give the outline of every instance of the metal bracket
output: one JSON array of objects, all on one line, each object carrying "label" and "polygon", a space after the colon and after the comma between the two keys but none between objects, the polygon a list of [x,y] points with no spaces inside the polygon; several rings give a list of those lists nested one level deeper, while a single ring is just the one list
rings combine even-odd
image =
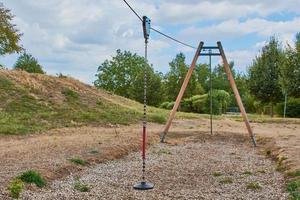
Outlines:
[{"label": "metal bracket", "polygon": [[144,36],[146,43],[148,40],[150,35],[150,31],[151,25],[150,26],[151,21],[148,17],[144,16],[143,17],[143,30]]}]

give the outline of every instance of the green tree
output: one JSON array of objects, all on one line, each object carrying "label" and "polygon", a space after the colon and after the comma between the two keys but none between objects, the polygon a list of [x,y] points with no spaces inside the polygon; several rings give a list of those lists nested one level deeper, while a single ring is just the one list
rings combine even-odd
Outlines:
[{"label": "green tree", "polygon": [[96,76],[97,78],[94,82],[95,86],[112,92],[119,95],[141,102],[143,102],[143,93],[144,71],[144,67],[147,66],[147,97],[149,105],[158,105],[161,101],[162,97],[161,90],[161,76],[159,73],[155,73],[152,67],[146,64],[144,58],[128,51],[117,50],[116,55],[110,60],[105,60],[98,68]]},{"label": "green tree", "polygon": [[5,8],[3,4],[1,2],[0,5],[0,55],[10,54],[15,52],[19,53],[22,49],[22,48],[19,44],[20,38],[22,34],[17,30],[15,25],[12,22],[14,16],[11,14],[9,9]]},{"label": "green tree", "polygon": [[26,71],[30,73],[37,73],[44,74],[44,70],[43,72],[42,67],[38,62],[37,59],[36,59],[31,55],[26,53],[22,53],[24,54],[20,55],[17,61],[14,66],[15,69],[20,69]]},{"label": "green tree", "polygon": [[[164,82],[164,90],[167,100],[169,100],[174,101],[176,98],[184,81],[186,75],[189,68],[188,67],[185,62],[185,57],[183,53],[180,53],[176,55],[176,57],[169,63],[170,69],[170,71],[165,75]],[[193,96],[194,95],[203,93],[203,90],[201,86],[196,80],[196,75],[194,72],[191,77],[185,92],[184,94],[184,98]]]},{"label": "green tree", "polygon": [[271,115],[273,118],[273,107],[275,103],[280,101],[283,97],[281,89],[279,82],[280,70],[284,62],[284,54],[278,41],[275,37],[271,37],[271,38],[268,44],[262,48],[262,52],[260,56],[256,57],[249,69],[249,84],[251,93],[259,100],[263,103],[269,103],[271,106]]},{"label": "green tree", "polygon": [[296,98],[300,97],[300,33],[297,33],[296,36],[295,48],[288,46],[285,53],[286,57],[284,65],[282,65],[280,72],[281,72],[280,81],[282,87],[284,91],[283,92],[288,94],[290,96],[296,97]]}]

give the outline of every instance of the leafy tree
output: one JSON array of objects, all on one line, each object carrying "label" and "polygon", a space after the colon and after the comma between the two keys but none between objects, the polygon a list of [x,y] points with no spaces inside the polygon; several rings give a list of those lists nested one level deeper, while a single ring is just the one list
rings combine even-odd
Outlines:
[{"label": "leafy tree", "polygon": [[271,116],[273,116],[273,104],[281,100],[283,96],[282,95],[281,88],[279,82],[280,69],[284,62],[284,55],[282,50],[278,41],[275,37],[271,37],[271,38],[268,44],[262,48],[262,52],[260,56],[259,56],[253,61],[253,65],[249,69],[249,84],[251,93],[259,100],[263,103],[271,103]]},{"label": "leafy tree", "polygon": [[30,73],[37,73],[44,74],[44,70],[43,72],[42,67],[38,62],[37,59],[35,59],[32,55],[25,53],[23,53],[18,59],[16,63],[15,64],[14,68],[16,69],[20,69],[26,71]]},{"label": "leafy tree", "polygon": [[22,49],[22,48],[19,44],[20,38],[22,34],[19,33],[14,24],[12,24],[12,21],[14,17],[10,12],[10,10],[4,7],[4,6],[1,2],[0,5],[0,55],[10,54],[15,52],[19,53]]},{"label": "leafy tree", "polygon": [[93,82],[95,86],[112,92],[119,95],[141,102],[143,102],[143,94],[144,70],[145,64],[147,68],[147,97],[149,105],[158,105],[161,101],[162,97],[161,90],[161,75],[154,72],[153,68],[145,63],[144,58],[128,51],[117,50],[116,55],[110,60],[105,60],[99,67],[96,75],[97,79]]},{"label": "leafy tree", "polygon": [[300,33],[297,33],[296,36],[295,49],[290,46],[288,46],[285,53],[286,57],[284,65],[282,65],[281,70],[280,83],[284,91],[282,92],[286,93],[285,92],[289,95],[295,97],[300,97]]},{"label": "leafy tree", "polygon": [[[186,75],[189,68],[188,67],[185,62],[185,57],[183,53],[180,53],[176,55],[176,57],[169,63],[170,69],[170,71],[165,75],[164,82],[164,91],[167,98],[167,100],[172,100],[173,102],[176,98],[184,81]],[[192,95],[199,94],[203,93],[203,90],[200,84],[196,82],[196,77],[195,73],[193,73],[184,94],[184,98],[187,97],[191,97]]]}]

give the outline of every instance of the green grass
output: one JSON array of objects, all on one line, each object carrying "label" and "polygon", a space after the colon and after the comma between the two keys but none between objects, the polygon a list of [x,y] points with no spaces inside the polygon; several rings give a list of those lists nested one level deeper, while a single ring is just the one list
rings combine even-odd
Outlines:
[{"label": "green grass", "polygon": [[74,158],[70,159],[70,161],[71,162],[78,165],[85,166],[86,164],[87,163],[83,160],[79,158]]},{"label": "green grass", "polygon": [[21,193],[24,189],[25,186],[23,181],[19,179],[13,179],[9,184],[7,187],[7,191],[8,190],[11,197],[16,199],[19,198],[19,197]]},{"label": "green grass", "polygon": [[300,170],[295,170],[297,171],[293,171],[287,172],[287,176],[292,177],[300,177]]},{"label": "green grass", "polygon": [[220,179],[220,183],[225,184],[232,184],[233,183],[233,179],[228,177],[226,178],[225,178],[221,180]]},{"label": "green grass", "polygon": [[246,171],[241,174],[245,175],[250,175],[254,174],[250,171]]},{"label": "green grass", "polygon": [[80,182],[79,178],[76,178],[75,181],[74,185],[74,189],[81,192],[89,192],[90,190],[90,189],[89,185],[85,184]]},{"label": "green grass", "polygon": [[289,193],[292,200],[299,200],[300,198],[300,179],[296,180],[294,180],[289,182],[287,185],[287,190]]},{"label": "green grass", "polygon": [[[0,74],[0,134],[13,135],[21,135],[30,133],[39,132],[55,128],[69,127],[89,125],[95,125],[116,124],[127,125],[139,122],[143,117],[143,110],[141,104],[134,102],[127,102],[123,106],[105,99],[99,99],[99,97],[81,94],[77,91],[70,89],[66,87],[62,89],[57,88],[57,91],[65,100],[61,103],[56,102],[43,95],[38,89],[28,88],[21,85],[16,85],[12,82]],[[152,107],[149,107],[148,118],[149,122],[165,123],[169,112],[167,111]],[[92,104],[86,100],[91,98],[97,98],[94,104]],[[179,114],[179,116],[187,116],[190,114]],[[50,84],[45,81],[45,84]]]},{"label": "green grass", "polygon": [[250,182],[252,183],[248,183],[246,186],[247,189],[253,190],[257,190],[262,188],[263,187],[259,184],[261,183],[255,182]]},{"label": "green grass", "polygon": [[29,171],[24,172],[19,176],[16,178],[21,180],[25,183],[33,183],[38,187],[43,187],[45,185],[45,181],[40,174],[40,173],[33,170],[29,170]]},{"label": "green grass", "polygon": [[214,172],[213,175],[214,177],[218,177],[224,175],[220,172]]}]

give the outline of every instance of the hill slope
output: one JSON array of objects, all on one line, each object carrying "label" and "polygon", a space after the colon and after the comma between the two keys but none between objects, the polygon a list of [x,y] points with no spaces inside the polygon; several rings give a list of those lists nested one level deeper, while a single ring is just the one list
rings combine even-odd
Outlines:
[{"label": "hill slope", "polygon": [[[90,124],[100,125],[111,124],[129,124],[137,122],[142,119],[142,105],[136,102],[107,92],[88,85],[69,77],[57,77],[40,74],[30,74],[24,71],[4,70],[0,70],[0,134],[23,134],[42,131],[48,129],[73,126],[80,126]],[[164,122],[169,111],[153,108],[149,108],[149,121],[156,122]]]}]

